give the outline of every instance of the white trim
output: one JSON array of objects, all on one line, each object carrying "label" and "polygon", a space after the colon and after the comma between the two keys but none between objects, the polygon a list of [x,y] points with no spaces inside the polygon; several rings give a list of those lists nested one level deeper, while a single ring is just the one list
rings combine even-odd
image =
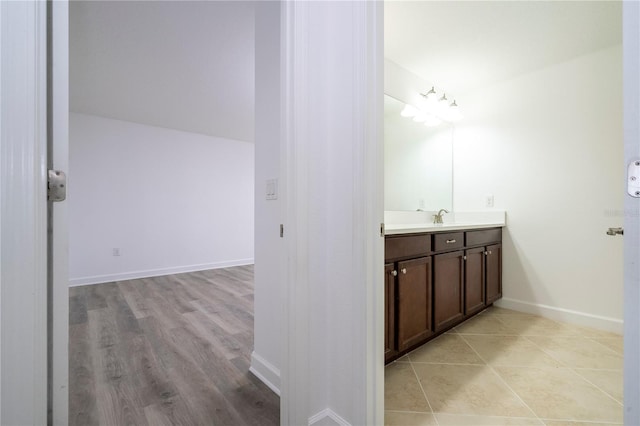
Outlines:
[{"label": "white trim", "polygon": [[639,311],[640,301],[640,240],[640,218],[638,214],[640,207],[640,199],[626,195],[626,166],[630,161],[640,159],[640,59],[640,5],[634,1],[624,1],[623,6],[623,66],[624,144],[624,164],[619,165],[624,169],[625,180],[621,180],[619,190],[624,192],[624,258],[624,394],[624,423],[628,425],[640,425],[640,315]]},{"label": "white trim", "polygon": [[[51,321],[51,357],[52,421],[53,425],[68,425],[69,393],[68,385],[69,371],[69,295],[68,228],[68,202],[50,204],[52,222],[49,246],[51,251],[48,259],[52,266],[50,279]],[[68,144],[69,138],[69,72],[68,68],[69,60],[69,5],[67,0],[58,0],[50,3],[50,24],[51,50],[50,54],[51,72],[50,81],[52,85],[50,103],[51,131],[50,139],[51,154],[50,163],[54,169],[68,172],[69,158]]]},{"label": "white trim", "polygon": [[281,382],[281,425],[300,425],[308,422],[309,404],[309,326],[308,223],[307,197],[309,184],[307,175],[309,158],[307,146],[304,142],[309,138],[308,122],[314,118],[309,116],[307,95],[313,90],[308,83],[308,39],[309,3],[291,1],[281,3],[281,44],[282,111],[281,182],[284,196],[283,205],[283,221],[287,231],[282,268],[284,281],[283,344]]},{"label": "white trim", "polygon": [[254,351],[253,350],[251,357],[251,365],[249,370],[275,393],[280,397],[280,370],[278,369],[261,356]]},{"label": "white trim", "polygon": [[345,426],[351,426],[349,422],[348,422],[332,410],[327,408],[308,418],[308,425],[310,426],[317,425],[315,424],[326,426],[326,425]]},{"label": "white trim", "polygon": [[363,389],[354,400],[354,413],[353,422],[357,424],[383,424],[384,415],[384,237],[380,232],[380,225],[384,220],[384,197],[380,188],[384,188],[383,175],[384,163],[383,120],[384,68],[383,36],[384,18],[383,2],[361,2],[354,5],[354,38],[357,44],[354,57],[355,82],[353,93],[355,108],[354,114],[355,120],[361,120],[353,138],[353,217],[352,250],[354,259],[352,292],[354,328],[353,332],[354,338],[352,357],[354,364],[363,359],[362,368],[354,376],[356,389]]},{"label": "white trim", "polygon": [[114,274],[108,274],[88,277],[74,278],[69,281],[69,286],[71,287],[104,283],[152,277],[177,274],[182,273],[225,268],[229,267],[249,265],[254,263],[253,257],[246,259],[242,259],[211,263],[163,268],[148,270],[143,270]]},{"label": "white trim", "polygon": [[47,210],[46,187],[47,133],[46,123],[47,79],[47,23],[46,2],[33,0],[18,2],[0,2],[1,61],[0,104],[0,207],[1,223],[0,292],[2,296],[0,310],[0,333],[2,408],[0,424],[47,424]]},{"label": "white trim", "polygon": [[546,305],[537,303],[533,303],[515,299],[507,298],[503,298],[495,302],[495,306],[527,313],[536,314],[554,320],[607,331],[620,334],[623,334],[623,320],[609,317],[601,316],[583,312]]}]

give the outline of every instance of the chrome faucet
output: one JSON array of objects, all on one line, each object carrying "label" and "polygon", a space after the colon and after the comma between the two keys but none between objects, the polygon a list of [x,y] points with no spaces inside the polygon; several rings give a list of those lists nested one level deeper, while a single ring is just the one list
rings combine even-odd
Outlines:
[{"label": "chrome faucet", "polygon": [[442,224],[443,222],[443,213],[449,213],[449,211],[445,209],[440,209],[438,213],[434,215],[433,216],[434,220],[433,221],[434,224]]}]

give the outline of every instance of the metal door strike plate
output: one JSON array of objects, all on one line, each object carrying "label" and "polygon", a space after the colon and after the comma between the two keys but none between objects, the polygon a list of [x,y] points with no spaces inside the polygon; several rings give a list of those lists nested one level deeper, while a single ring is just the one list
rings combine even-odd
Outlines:
[{"label": "metal door strike plate", "polygon": [[628,194],[633,197],[640,198],[640,160],[636,160],[631,162],[628,166],[627,189]]}]

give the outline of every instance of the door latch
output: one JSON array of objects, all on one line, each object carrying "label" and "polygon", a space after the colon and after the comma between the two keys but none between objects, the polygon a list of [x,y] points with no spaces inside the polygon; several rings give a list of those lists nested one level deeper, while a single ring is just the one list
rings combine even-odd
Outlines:
[{"label": "door latch", "polygon": [[623,235],[624,233],[623,228],[619,227],[615,228],[608,228],[607,233],[607,235],[612,236],[619,235]]},{"label": "door latch", "polygon": [[56,202],[64,201],[66,198],[66,175],[64,172],[57,170],[48,170],[48,185],[47,198],[49,201]]}]

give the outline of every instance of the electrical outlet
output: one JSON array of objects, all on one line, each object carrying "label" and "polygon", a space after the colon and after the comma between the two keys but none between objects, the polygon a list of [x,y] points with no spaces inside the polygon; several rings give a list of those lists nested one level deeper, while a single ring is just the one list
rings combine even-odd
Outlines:
[{"label": "electrical outlet", "polygon": [[485,200],[485,206],[488,207],[493,207],[494,205],[494,196],[492,195],[486,195]]},{"label": "electrical outlet", "polygon": [[112,255],[115,256],[119,256],[121,255],[120,250],[120,248],[113,248],[112,251]]}]

